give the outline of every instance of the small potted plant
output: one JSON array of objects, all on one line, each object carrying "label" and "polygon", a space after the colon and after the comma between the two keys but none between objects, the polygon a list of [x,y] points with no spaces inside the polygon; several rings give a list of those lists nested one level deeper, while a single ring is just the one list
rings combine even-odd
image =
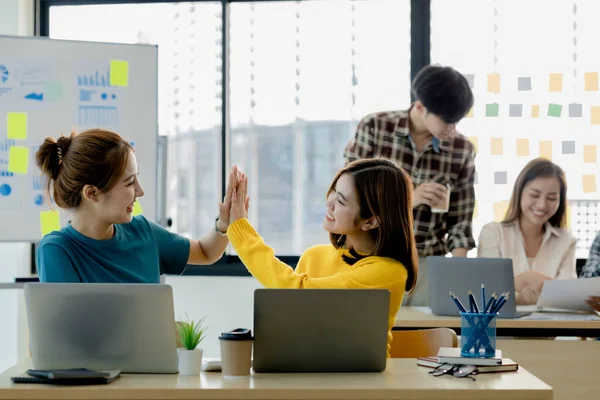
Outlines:
[{"label": "small potted plant", "polygon": [[204,326],[205,317],[196,322],[188,320],[186,314],[186,321],[181,321],[177,322],[178,341],[178,364],[179,374],[184,375],[200,375],[203,350],[197,347],[206,335],[207,327]]}]

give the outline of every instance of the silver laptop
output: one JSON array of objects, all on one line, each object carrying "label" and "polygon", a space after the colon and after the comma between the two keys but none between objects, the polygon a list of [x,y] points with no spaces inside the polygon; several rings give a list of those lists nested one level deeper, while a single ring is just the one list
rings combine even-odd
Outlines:
[{"label": "silver laptop", "polygon": [[253,368],[255,372],[379,372],[385,370],[387,345],[390,292],[385,289],[257,289],[254,294],[254,351]]},{"label": "silver laptop", "polygon": [[478,258],[431,256],[426,260],[429,286],[429,303],[433,314],[438,315],[459,316],[459,309],[450,296],[449,291],[453,292],[461,301],[465,308],[469,311],[468,291],[472,290],[478,305],[482,307],[481,294],[481,283],[485,285],[486,302],[494,292],[499,295],[504,292],[510,292],[510,296],[498,314],[498,318],[515,318],[529,314],[529,312],[518,312],[516,309],[514,280],[512,260],[507,258]]},{"label": "silver laptop", "polygon": [[171,286],[162,284],[103,284],[81,283],[28,283],[24,288],[27,315],[30,337],[30,347],[34,369],[54,369],[87,368],[94,370],[120,370],[125,373],[178,373],[173,299]]}]

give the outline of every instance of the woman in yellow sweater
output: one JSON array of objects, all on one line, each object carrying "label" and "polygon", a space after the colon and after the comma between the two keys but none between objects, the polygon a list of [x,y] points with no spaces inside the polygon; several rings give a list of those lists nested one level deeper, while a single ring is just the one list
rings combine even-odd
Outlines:
[{"label": "woman in yellow sweater", "polygon": [[313,246],[305,251],[300,258],[295,271],[275,257],[273,249],[267,246],[247,219],[247,178],[241,173],[231,195],[230,223],[227,233],[228,238],[250,273],[267,288],[377,288],[388,289],[391,293],[389,314],[388,357],[392,338],[391,331],[405,291],[413,291],[417,277],[416,249],[413,233],[412,200],[412,184],[408,175],[391,161],[384,159],[362,159],[349,164],[338,172],[327,193],[326,211],[323,223],[324,229],[329,232],[331,244]]}]

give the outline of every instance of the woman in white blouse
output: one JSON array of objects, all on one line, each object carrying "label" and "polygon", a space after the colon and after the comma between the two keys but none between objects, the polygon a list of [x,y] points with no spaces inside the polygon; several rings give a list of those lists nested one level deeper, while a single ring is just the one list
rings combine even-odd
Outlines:
[{"label": "woman in white blouse", "polygon": [[576,279],[575,238],[564,228],[566,224],[566,179],[563,170],[557,165],[546,159],[538,158],[529,162],[520,173],[515,183],[506,217],[501,223],[491,222],[483,227],[479,236],[478,257],[512,258],[513,263],[517,304],[536,304],[544,281],[551,279]]}]

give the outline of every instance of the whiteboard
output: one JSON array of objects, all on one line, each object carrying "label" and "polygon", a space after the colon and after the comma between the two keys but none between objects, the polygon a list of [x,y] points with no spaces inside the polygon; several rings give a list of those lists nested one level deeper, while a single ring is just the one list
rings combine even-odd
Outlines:
[{"label": "whiteboard", "polygon": [[[64,227],[72,216],[70,211],[60,210],[55,204],[49,205],[45,195],[41,173],[35,164],[35,152],[46,136],[58,137],[61,133],[68,135],[73,128],[78,132],[91,128],[103,128],[116,131],[133,144],[140,171],[140,182],[146,194],[138,200],[143,214],[151,221],[157,221],[157,204],[165,202],[157,198],[157,179],[159,167],[157,160],[158,124],[158,50],[156,45],[128,45],[32,38],[0,36],[0,241],[38,242],[43,236],[41,216],[48,216],[48,211],[59,211],[60,227]],[[25,117],[26,129],[21,128]],[[58,225],[57,217],[52,225]]]}]

